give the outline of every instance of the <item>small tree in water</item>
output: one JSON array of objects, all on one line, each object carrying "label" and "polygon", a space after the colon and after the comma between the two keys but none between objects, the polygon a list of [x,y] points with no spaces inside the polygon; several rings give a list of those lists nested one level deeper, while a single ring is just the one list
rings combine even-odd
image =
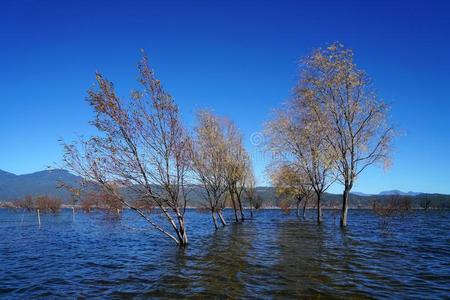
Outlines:
[{"label": "small tree in water", "polygon": [[419,204],[422,209],[427,210],[430,208],[431,204],[431,200],[427,194],[426,194],[422,196],[423,198],[420,202]]},{"label": "small tree in water", "polygon": [[333,150],[325,140],[325,137],[328,133],[328,128],[316,119],[313,111],[317,109],[311,99],[305,96],[292,98],[282,109],[276,112],[275,117],[266,126],[267,150],[277,154],[277,158],[272,161],[272,169],[276,169],[283,166],[288,166],[297,172],[295,176],[305,176],[307,183],[312,189],[316,196],[317,202],[317,222],[321,223],[322,219],[321,204],[321,199],[323,194],[334,181],[335,154]]},{"label": "small tree in water", "polygon": [[23,199],[15,201],[14,207],[21,208],[25,209],[29,211],[34,210],[38,210],[45,213],[57,213],[61,210],[62,201],[59,197],[52,197],[44,195],[38,196],[34,198],[30,195],[26,195]]},{"label": "small tree in water", "polygon": [[60,198],[45,196],[37,196],[35,200],[35,205],[36,209],[38,209],[42,212],[57,213],[61,210],[62,201]]},{"label": "small tree in water", "polygon": [[412,210],[412,206],[410,198],[406,196],[392,195],[387,201],[383,202],[378,201],[374,201],[372,207],[373,212],[379,217],[379,224],[380,230],[384,233],[388,233],[390,230],[391,222],[394,217],[403,217]]},{"label": "small tree in water", "polygon": [[295,202],[297,217],[300,217],[300,205],[303,200],[303,211],[302,215],[305,220],[306,214],[306,207],[309,199],[312,195],[312,188],[306,175],[300,170],[296,170],[293,166],[285,165],[278,165],[276,169],[271,170],[270,175],[272,184],[276,189],[277,196],[283,196],[283,205],[290,207],[294,201]]},{"label": "small tree in water", "polygon": [[[184,217],[186,205],[185,188],[189,161],[188,157],[189,141],[180,119],[178,108],[172,98],[163,88],[148,65],[147,58],[144,54],[139,66],[139,81],[142,88],[138,91],[134,91],[128,101],[118,97],[112,83],[106,80],[100,73],[96,73],[97,87],[88,91],[88,101],[95,113],[95,119],[90,123],[95,126],[99,133],[89,139],[72,144],[64,144],[64,160],[68,168],[88,181],[95,182],[114,200],[135,211],[155,228],[181,246],[187,245],[188,241]],[[171,232],[155,221],[142,209],[129,200],[129,196],[123,193],[124,188],[136,198],[160,209],[168,222]]]},{"label": "small tree in water", "polygon": [[204,189],[204,199],[205,205],[210,211],[213,222],[215,228],[218,229],[217,219],[216,216],[218,216],[223,226],[227,225],[225,220],[221,212],[225,205],[225,194],[227,190],[226,173],[226,159],[227,155],[226,142],[224,133],[223,122],[216,116],[210,112],[206,111],[200,111],[197,115],[198,122],[192,144],[191,151],[191,157],[193,169],[197,181]]},{"label": "small tree in water", "polygon": [[245,178],[244,193],[249,205],[251,218],[253,218],[253,209],[257,210],[257,209],[261,208],[262,204],[262,200],[261,196],[257,193],[256,188],[256,181],[251,161],[250,159],[249,161]]},{"label": "small tree in water", "polygon": [[30,195],[28,195],[23,198],[24,199],[17,200],[14,202],[14,206],[17,208],[21,208],[26,210],[29,211],[33,210],[35,208],[35,204],[32,196]]},{"label": "small tree in water", "polygon": [[[224,163],[225,163],[225,177],[228,191],[235,216],[235,221],[239,223],[239,217],[241,221],[245,221],[244,208],[243,210],[242,198],[244,190],[245,190],[246,178],[252,170],[251,169],[250,158],[243,145],[243,140],[242,135],[233,122],[226,120],[225,135],[226,155]],[[240,212],[238,217],[238,210]]]}]

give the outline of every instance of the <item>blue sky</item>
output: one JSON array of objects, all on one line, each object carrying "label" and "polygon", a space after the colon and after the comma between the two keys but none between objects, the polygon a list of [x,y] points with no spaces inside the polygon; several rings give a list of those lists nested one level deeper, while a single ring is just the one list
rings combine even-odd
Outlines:
[{"label": "blue sky", "polygon": [[[371,168],[359,178],[354,190],[371,193],[392,189],[450,193],[449,157],[450,141],[450,3],[430,1],[179,1],[64,1],[7,1],[0,3],[0,169],[20,174],[37,171],[58,162],[62,154],[57,139],[62,138],[69,141],[79,134],[89,135],[93,129],[87,124],[92,114],[85,100],[86,90],[94,84],[94,71],[99,70],[115,83],[120,95],[126,96],[135,85],[136,67],[141,48],[145,49],[158,76],[177,101],[187,124],[191,127],[196,109],[208,108],[235,121],[245,134],[248,149],[255,156],[255,167],[261,183],[265,183],[264,168],[265,160],[251,143],[250,135],[261,130],[271,111],[288,98],[297,77],[297,60],[314,49],[338,40],[354,50],[357,64],[371,75],[380,96],[392,105],[391,118],[405,133],[394,143],[393,164],[390,170]],[[341,187],[333,186],[331,192],[339,192]]]}]

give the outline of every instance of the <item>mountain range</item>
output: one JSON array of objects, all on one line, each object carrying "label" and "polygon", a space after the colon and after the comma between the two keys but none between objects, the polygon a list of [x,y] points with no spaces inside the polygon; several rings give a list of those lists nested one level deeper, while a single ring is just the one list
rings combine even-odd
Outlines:
[{"label": "mountain range", "polygon": [[383,191],[377,194],[371,194],[359,192],[356,191],[351,193],[358,196],[374,196],[378,195],[383,196],[390,196],[394,195],[403,196],[417,196],[426,193],[419,192],[415,192],[411,191],[405,192],[398,190],[391,190],[387,191]]},{"label": "mountain range", "polygon": [[[72,186],[77,186],[81,182],[82,178],[62,169],[54,169],[41,171],[29,174],[19,175],[0,170],[0,201],[13,201],[29,195],[35,196],[44,195],[59,197],[66,201],[70,198],[69,192],[65,189],[60,187],[62,182]],[[394,196],[402,196],[411,197],[414,206],[420,206],[420,202],[429,199],[437,205],[450,206],[450,195],[434,194],[428,194],[417,192],[403,192],[398,190],[382,191],[376,195],[356,192],[352,193],[350,201],[352,208],[370,207],[374,201],[382,201]],[[264,205],[269,206],[277,206],[280,200],[277,196],[273,187],[265,186],[261,186],[256,189],[257,193],[264,201]],[[324,206],[340,207],[341,195],[331,194],[326,193],[324,197]],[[198,196],[201,192],[197,191],[190,201],[189,206],[199,206],[202,199]]]},{"label": "mountain range", "polygon": [[55,169],[53,170],[45,170],[29,174],[19,175],[0,170],[0,201],[8,201],[22,198],[28,195],[37,196],[44,195],[60,197],[66,200],[70,196],[68,191],[60,187],[61,182],[75,186],[81,181],[81,177],[76,176],[65,170],[59,169]]}]

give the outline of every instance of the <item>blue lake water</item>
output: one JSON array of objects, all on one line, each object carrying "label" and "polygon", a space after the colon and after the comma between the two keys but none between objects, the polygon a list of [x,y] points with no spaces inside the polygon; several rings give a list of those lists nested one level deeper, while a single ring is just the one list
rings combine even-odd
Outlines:
[{"label": "blue lake water", "polygon": [[[152,229],[130,210],[119,219],[110,218],[99,212],[88,214],[77,212],[73,221],[71,210],[64,210],[56,215],[41,215],[41,227],[37,225],[36,213],[0,209],[0,298],[22,299],[87,298],[204,298],[294,299],[299,297],[414,298],[419,299],[450,298],[450,211],[416,211],[390,221],[390,231],[380,230],[379,218],[368,210],[351,210],[349,214],[349,228],[343,232],[338,225],[338,215],[332,211],[325,211],[324,224],[319,226],[313,221],[314,211],[308,212],[309,221],[298,220],[294,213],[287,215],[279,210],[259,210],[253,219],[213,231],[210,216],[190,209],[187,213],[187,222],[190,245],[185,249],[178,249],[171,241]],[[231,215],[229,210],[226,215],[231,222]]]}]

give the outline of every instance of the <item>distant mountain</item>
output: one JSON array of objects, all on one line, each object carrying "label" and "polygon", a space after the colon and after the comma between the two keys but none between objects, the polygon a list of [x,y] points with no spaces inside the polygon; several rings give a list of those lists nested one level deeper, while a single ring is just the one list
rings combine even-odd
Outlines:
[{"label": "distant mountain", "polygon": [[65,170],[59,169],[55,169],[53,170],[49,170],[41,171],[29,174],[17,175],[1,170],[0,171],[0,201],[4,200],[5,201],[22,198],[28,195],[36,196],[40,195],[44,195],[61,197],[68,200],[69,194],[64,188],[58,188],[61,181],[74,186],[77,186],[81,180],[81,177],[76,176]]},{"label": "distant mountain", "polygon": [[409,196],[416,196],[421,194],[423,193],[417,192],[413,192],[411,191],[407,192],[403,192],[399,190],[391,190],[389,191],[384,191],[379,193],[379,195],[392,195]]},{"label": "distant mountain", "polygon": [[12,173],[7,172],[2,170],[0,170],[0,180],[4,180],[10,178],[14,178],[12,177],[18,176]]}]

